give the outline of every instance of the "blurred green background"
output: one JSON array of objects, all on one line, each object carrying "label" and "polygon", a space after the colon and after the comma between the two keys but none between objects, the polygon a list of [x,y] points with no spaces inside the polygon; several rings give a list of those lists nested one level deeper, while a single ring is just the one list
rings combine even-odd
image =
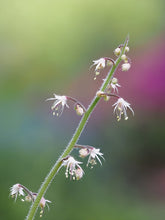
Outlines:
[{"label": "blurred green background", "polygon": [[[1,100],[0,117],[0,172],[1,176],[0,187],[0,219],[5,220],[13,219],[22,220],[27,214],[30,204],[23,203],[19,200],[15,203],[9,196],[9,188],[14,184],[19,182],[33,191],[37,191],[44,178],[70,139],[80,119],[71,108],[63,113],[62,117],[57,118],[52,115],[50,109],[50,103],[46,103],[45,99],[56,93],[61,95],[66,94],[79,99],[87,106],[102,82],[105,72],[94,81],[94,73],[89,68],[93,60],[106,56],[114,57],[113,51],[119,44],[123,43],[128,32],[130,36],[130,51],[129,56],[132,61],[132,69],[125,73],[118,70],[116,75],[121,85],[120,95],[130,102],[135,112],[135,117],[130,116],[128,121],[117,122],[113,114],[110,103],[105,103],[101,101],[97,107],[79,141],[80,144],[92,145],[104,152],[105,160],[102,167],[98,165],[93,170],[87,169],[84,164],[85,174],[82,180],[77,182],[66,180],[63,168],[52,183],[45,197],[52,201],[49,212],[46,207],[43,219],[80,220],[152,220],[165,218],[165,181],[164,114],[165,106],[164,99],[165,91],[164,36],[165,4],[163,0],[117,0],[106,1],[79,0],[75,1],[39,0],[35,1],[13,0],[0,0],[0,96]],[[38,213],[35,219],[40,219]],[[77,159],[78,154],[74,154]]]}]

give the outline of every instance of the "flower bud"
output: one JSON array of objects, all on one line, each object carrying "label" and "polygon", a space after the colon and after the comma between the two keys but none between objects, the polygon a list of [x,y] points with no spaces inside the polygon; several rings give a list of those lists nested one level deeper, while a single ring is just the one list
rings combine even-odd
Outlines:
[{"label": "flower bud", "polygon": [[79,151],[79,155],[81,158],[85,158],[87,155],[88,157],[89,151],[87,148],[81,148]]},{"label": "flower bud", "polygon": [[100,74],[99,70],[98,72],[97,70],[95,73],[96,76]]},{"label": "flower bud", "polygon": [[117,84],[118,83],[118,79],[114,77],[113,79],[112,77],[112,84]]},{"label": "flower bud", "polygon": [[96,96],[98,97],[102,97],[104,94],[104,92],[100,90],[98,92],[97,90]]},{"label": "flower bud", "polygon": [[121,49],[119,47],[115,49],[114,54],[117,56],[119,56],[121,52]]},{"label": "flower bud", "polygon": [[82,169],[81,168],[77,168],[75,171],[75,176],[77,181],[78,180],[82,178],[84,173]]},{"label": "flower bud", "polygon": [[125,52],[129,52],[129,47],[127,45],[125,48]]},{"label": "flower bud", "polygon": [[32,199],[30,195],[28,195],[25,197],[25,201],[30,202],[32,201]]},{"label": "flower bud", "polygon": [[77,115],[82,116],[84,114],[84,110],[78,103],[75,107],[75,108]]},{"label": "flower bud", "polygon": [[105,95],[104,97],[104,101],[109,101],[110,97],[110,96]]},{"label": "flower bud", "polygon": [[112,66],[113,64],[114,63],[110,60],[107,60],[107,66]]},{"label": "flower bud", "polygon": [[130,63],[125,63],[123,64],[122,65],[122,71],[128,71],[130,68],[131,67]]},{"label": "flower bud", "polygon": [[127,58],[125,54],[124,53],[121,57],[121,58],[123,61],[127,59],[125,58]]}]

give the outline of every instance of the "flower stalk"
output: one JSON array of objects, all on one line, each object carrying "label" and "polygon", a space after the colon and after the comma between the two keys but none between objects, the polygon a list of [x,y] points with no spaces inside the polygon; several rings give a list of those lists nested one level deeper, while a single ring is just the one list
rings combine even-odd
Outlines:
[{"label": "flower stalk", "polygon": [[[58,172],[61,167],[63,160],[66,157],[70,154],[77,142],[82,132],[85,127],[88,120],[91,114],[101,98],[96,95],[95,95],[88,108],[84,113],[78,126],[71,140],[66,148],[62,154],[52,168],[42,184],[37,194],[37,196],[30,209],[27,218],[26,216],[26,220],[33,220],[41,199],[45,194],[51,182],[54,178]],[[127,37],[124,44],[121,47],[121,52],[117,59],[113,64],[109,72],[100,89],[100,91],[104,92],[105,91],[117,68],[119,64],[122,60],[121,57],[124,53],[127,46],[128,45],[129,37]]]}]

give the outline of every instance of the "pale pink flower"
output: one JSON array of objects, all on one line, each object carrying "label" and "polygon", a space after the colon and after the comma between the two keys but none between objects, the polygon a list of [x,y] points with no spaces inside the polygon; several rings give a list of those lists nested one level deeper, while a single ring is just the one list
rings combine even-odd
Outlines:
[{"label": "pale pink flower", "polygon": [[99,157],[103,158],[104,160],[103,153],[100,152],[100,149],[97,149],[93,147],[90,146],[84,147],[79,150],[79,156],[83,158],[87,156],[89,156],[87,164],[87,167],[90,163],[93,168],[93,165],[97,164],[96,159],[98,160],[101,165],[102,165],[102,163]]},{"label": "pale pink flower", "polygon": [[115,112],[117,116],[117,120],[119,121],[120,120],[122,115],[124,114],[124,117],[126,121],[128,118],[126,110],[127,112],[127,108],[131,110],[131,111],[134,116],[134,112],[133,110],[130,106],[130,103],[126,102],[123,98],[119,98],[115,104],[114,102],[113,106],[115,106],[114,108],[114,112]]},{"label": "pale pink flower", "polygon": [[13,185],[10,189],[10,194],[12,197],[13,199],[15,196],[15,202],[16,200],[18,195],[21,196],[21,195],[24,196],[25,195],[22,187],[20,184],[17,184]]},{"label": "pale pink flower", "polygon": [[106,62],[105,58],[101,58],[97,60],[92,61],[95,63],[92,65],[96,65],[95,70],[95,71],[99,71],[99,70],[104,68],[106,64]]},{"label": "pale pink flower", "polygon": [[80,166],[79,164],[82,164],[82,162],[77,161],[71,156],[69,156],[65,159],[63,159],[62,166],[65,166],[66,167],[66,171],[65,174],[67,179],[70,174],[71,179],[72,177],[73,179],[74,181],[76,177],[77,181],[78,179],[82,178],[82,177],[84,173],[84,172]]},{"label": "pale pink flower", "polygon": [[54,94],[54,97],[53,98],[49,98],[45,100],[48,101],[54,101],[53,106],[52,104],[51,108],[53,112],[53,116],[54,115],[60,116],[61,115],[63,111],[65,106],[68,108],[69,108],[68,104],[67,103],[67,98],[66,96],[62,96]]}]

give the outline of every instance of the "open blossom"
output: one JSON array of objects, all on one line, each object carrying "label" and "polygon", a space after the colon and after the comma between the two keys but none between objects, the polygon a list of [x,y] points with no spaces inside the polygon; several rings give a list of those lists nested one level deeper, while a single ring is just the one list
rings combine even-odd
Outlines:
[{"label": "open blossom", "polygon": [[100,152],[100,149],[97,149],[93,147],[88,147],[88,145],[85,149],[85,147],[79,150],[79,153],[80,157],[85,158],[83,157],[89,156],[87,164],[87,167],[90,163],[93,168],[93,165],[97,164],[96,159],[98,160],[101,165],[102,165],[102,163],[99,157],[103,158],[104,160],[103,153]]},{"label": "open blossom", "polygon": [[[13,185],[10,189],[10,194],[13,198],[14,196],[16,201],[18,195],[21,196],[21,195],[24,196],[24,199],[21,199],[21,201],[32,202],[34,202],[37,196],[37,193],[34,193],[29,190],[29,189],[24,186],[20,184],[17,184]],[[51,203],[51,201],[47,200],[43,197],[42,197],[40,201],[40,206],[41,208],[40,215],[41,218],[44,210],[44,207],[47,205],[49,209],[49,207],[47,203]]]},{"label": "open blossom", "polygon": [[16,200],[18,195],[21,196],[21,195],[24,196],[25,195],[22,187],[20,184],[17,184],[13,185],[10,189],[10,194],[12,197],[13,199],[15,196],[15,202]]},{"label": "open blossom", "polygon": [[66,170],[65,174],[67,179],[70,174],[71,179],[72,177],[74,181],[76,179],[78,180],[82,178],[84,173],[84,172],[80,166],[79,164],[82,164],[82,162],[77,161],[71,156],[69,156],[65,159],[63,159],[62,166],[66,166]]},{"label": "open blossom", "polygon": [[95,63],[92,65],[96,65],[95,71],[99,71],[99,70],[104,68],[106,64],[106,62],[105,58],[101,58],[97,60],[92,61]]},{"label": "open blossom", "polygon": [[110,85],[110,87],[115,91],[113,92],[117,91],[118,93],[118,87],[122,87],[118,84],[118,82],[117,78],[112,78]]},{"label": "open blossom", "polygon": [[[47,205],[47,206],[49,210],[49,207],[47,203],[51,203],[51,201],[50,200],[46,200],[43,196],[40,201],[40,206],[41,208],[40,215],[41,218],[44,211],[45,206]],[[33,193],[34,199],[36,199],[37,195],[37,193]],[[28,201],[28,197],[27,200],[25,201]]]},{"label": "open blossom", "polygon": [[115,104],[114,102],[113,106],[115,106],[114,108],[114,112],[116,112],[118,122],[120,120],[122,115],[124,114],[124,117],[126,121],[128,119],[127,112],[126,112],[128,107],[128,109],[130,109],[134,116],[134,112],[133,110],[130,106],[130,103],[126,102],[123,98],[119,98]]},{"label": "open blossom", "polygon": [[47,101],[51,100],[54,101],[53,106],[52,104],[51,108],[53,112],[53,116],[54,115],[60,116],[61,115],[63,111],[65,106],[68,108],[70,107],[67,105],[67,98],[66,96],[62,96],[54,94],[54,98],[49,98],[45,100]]}]

